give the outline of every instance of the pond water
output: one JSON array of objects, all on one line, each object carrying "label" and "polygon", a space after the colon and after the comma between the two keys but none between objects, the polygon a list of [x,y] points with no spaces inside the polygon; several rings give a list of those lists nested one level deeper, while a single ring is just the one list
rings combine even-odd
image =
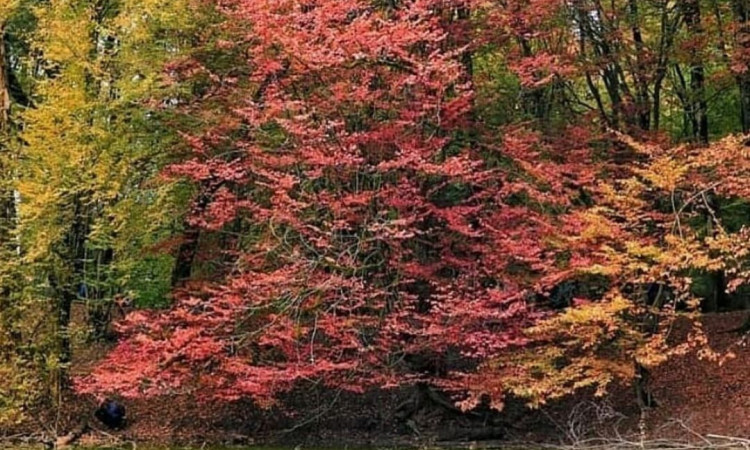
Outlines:
[{"label": "pond water", "polygon": [[[125,444],[117,446],[98,446],[94,447],[85,445],[69,447],[64,447],[73,450],[407,450],[406,448],[384,447],[369,447],[371,448],[332,445],[324,448],[304,447],[270,447],[248,446],[207,445],[201,446],[180,446],[176,445],[172,446],[164,446],[142,445]],[[15,450],[36,450],[44,448],[43,446],[7,446],[0,443],[0,450],[12,449]]]},{"label": "pond water", "polygon": [[489,443],[476,445],[467,442],[463,445],[458,443],[456,446],[442,446],[438,445],[432,446],[410,447],[390,447],[386,446],[374,447],[355,447],[342,445],[338,446],[334,444],[324,447],[281,447],[225,446],[208,445],[202,446],[139,446],[125,445],[117,447],[76,447],[77,450],[418,450],[467,450],[471,449],[478,450],[542,450],[542,447],[535,446],[532,444],[527,445],[521,444],[499,446],[496,442],[494,445]]},{"label": "pond water", "polygon": [[[120,446],[99,446],[95,447],[89,446],[85,446],[65,447],[74,450],[408,450],[407,448],[385,447],[371,447],[367,448],[363,447],[339,446],[333,445],[324,448],[302,447],[269,447],[247,446],[206,445],[202,446],[164,446],[140,445],[124,444]],[[0,450],[13,448],[15,450],[35,450],[43,447],[5,447],[0,444]],[[426,446],[421,449],[426,450]],[[463,450],[457,448],[453,450]],[[502,450],[496,448],[494,450]]]},{"label": "pond water", "polygon": [[[142,445],[124,444],[119,446],[83,446],[67,447],[73,450],[410,450],[418,448],[416,447],[390,447],[386,446],[374,447],[361,447],[331,444],[333,445],[322,447],[279,447],[208,445],[200,446],[164,446]],[[465,450],[469,449],[494,450],[540,450],[540,448],[532,445],[516,445],[500,446],[492,444],[472,446],[468,442],[464,445],[458,444],[455,446],[426,446],[418,447],[421,450],[439,449],[442,450]],[[42,448],[41,446],[20,447],[16,446],[11,447],[7,447],[0,444],[0,450],[10,449],[17,450],[36,450]]]},{"label": "pond water", "polygon": [[[416,449],[423,450],[465,450],[469,449],[494,450],[540,450],[539,447],[520,445],[499,446],[495,445],[484,445],[472,446],[467,441],[466,445],[444,446],[402,447],[389,446],[363,447],[340,445],[333,444],[325,447],[306,447],[302,446],[292,447],[276,447],[211,445],[207,444],[203,446],[181,446],[177,445],[167,446],[141,445],[125,444],[117,446],[88,446],[84,445],[69,447],[64,447],[73,450],[412,450]],[[36,450],[43,449],[43,446],[6,446],[0,443],[0,450],[12,449],[15,450]]]}]

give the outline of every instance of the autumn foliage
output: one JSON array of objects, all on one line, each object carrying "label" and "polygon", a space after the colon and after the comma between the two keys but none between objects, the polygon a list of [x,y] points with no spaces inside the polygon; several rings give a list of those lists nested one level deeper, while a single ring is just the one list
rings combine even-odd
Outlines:
[{"label": "autumn foliage", "polygon": [[[675,10],[632,2],[492,1],[444,0],[222,0],[209,4],[220,17],[197,36],[198,48],[170,60],[158,78],[161,98],[138,91],[132,104],[147,105],[150,115],[171,113],[182,143],[168,156],[152,155],[151,176],[124,178],[104,200],[94,195],[96,188],[67,191],[101,220],[139,202],[142,186],[189,186],[190,203],[178,235],[130,251],[169,251],[177,258],[171,308],[134,311],[118,324],[119,343],[91,374],[75,379],[78,392],[136,397],[198,390],[203,397],[230,400],[249,397],[266,407],[295,387],[311,382],[355,392],[419,384],[446,391],[465,410],[485,402],[499,410],[509,392],[538,404],[591,385],[601,395],[613,381],[629,382],[672,355],[697,347],[702,355],[721,361],[733,355],[712,353],[698,325],[685,342],[670,342],[670,328],[679,315],[693,316],[712,301],[721,308],[750,280],[746,226],[725,220],[728,198],[745,203],[750,154],[744,138],[731,136],[708,144],[705,72],[697,62],[708,47],[701,39],[719,35],[718,22],[702,26],[693,8]],[[138,213],[94,227],[86,243],[102,235],[102,246],[144,224]],[[743,87],[742,47],[729,48],[715,77]],[[678,114],[684,114],[684,144],[671,143],[660,120],[676,128]],[[667,114],[659,108],[671,79],[672,95],[681,113]],[[659,24],[642,33],[637,24],[641,14],[653,14]],[[517,92],[512,110],[502,110],[497,93]],[[688,62],[690,82],[666,71]],[[42,227],[26,236],[40,248]],[[138,155],[116,160],[125,166],[143,161]],[[85,81],[87,73],[71,63],[66,68]],[[697,39],[692,42],[677,30],[684,24]],[[701,293],[699,285],[710,278],[713,288]],[[48,139],[36,132],[32,124],[26,137]],[[498,78],[506,84],[487,95]],[[82,134],[75,115],[65,114]],[[98,181],[103,167],[90,168]]]},{"label": "autumn foliage", "polygon": [[[587,148],[553,148],[532,131],[509,128],[503,144],[487,145],[472,121],[473,90],[466,63],[468,25],[459,13],[467,4],[418,0],[406,2],[397,8],[375,7],[369,2],[238,1],[221,4],[232,20],[232,40],[220,43],[226,49],[247,45],[235,74],[215,80],[226,118],[201,135],[189,136],[193,155],[167,169],[168,175],[186,177],[200,187],[190,224],[208,232],[227,232],[242,223],[252,223],[252,231],[232,238],[223,252],[231,263],[223,268],[223,281],[178,293],[176,306],[168,313],[134,313],[123,324],[124,339],[95,375],[82,381],[82,390],[115,390],[126,396],[178,390],[199,382],[203,393],[229,399],[250,396],[264,403],[301,381],[321,379],[328,385],[354,390],[426,382],[460,392],[467,391],[466,378],[491,357],[529,343],[523,330],[545,315],[527,302],[535,291],[550,286],[583,261],[572,260],[562,269],[556,262],[567,249],[558,242],[557,219],[528,203],[559,209],[574,208],[569,198],[592,176],[578,165],[587,158]],[[480,383],[469,390],[484,391]],[[195,70],[195,61],[183,65]]]},{"label": "autumn foliage", "polygon": [[[389,7],[368,2],[233,1],[218,5],[230,19],[215,47],[234,56],[234,70],[219,74],[195,59],[175,62],[177,76],[206,76],[214,87],[190,108],[208,106],[221,117],[201,133],[186,136],[192,154],[167,168],[165,176],[189,179],[198,189],[189,223],[205,236],[226,234],[219,254],[211,247],[209,257],[222,261],[209,278],[176,292],[176,305],[166,313],[134,312],[121,325],[122,341],[94,374],[78,382],[83,392],[114,391],[131,396],[178,391],[199,385],[203,394],[231,400],[247,396],[265,404],[301,382],[315,380],[352,391],[425,382],[456,394],[468,409],[486,395],[498,409],[508,391],[539,402],[591,384],[603,391],[613,379],[632,380],[639,365],[650,366],[687,347],[668,347],[667,331],[678,310],[693,311],[700,301],[690,294],[687,272],[730,269],[727,252],[736,255],[744,230],[729,234],[717,223],[706,233],[682,225],[686,220],[713,212],[705,196],[721,187],[732,195],[743,195],[734,168],[711,165],[743,147],[739,141],[724,141],[694,157],[687,146],[665,150],[610,132],[572,124],[552,139],[524,126],[504,126],[501,139],[478,123],[470,55],[481,46],[521,42],[512,52],[509,66],[532,93],[580,72],[575,54],[563,47],[532,52],[531,40],[552,41],[571,30],[552,26],[564,5],[553,2],[533,2],[489,11],[492,33],[474,37],[466,2],[416,0]],[[575,294],[569,308],[559,314],[544,301],[554,288],[585,279],[599,291]],[[613,126],[630,106],[613,104],[612,113],[602,110],[605,126]],[[738,261],[732,266],[730,288],[744,282],[746,271]],[[595,155],[597,139],[609,146],[609,154]],[[655,296],[644,291],[663,285]],[[687,345],[702,343],[699,333]]]}]

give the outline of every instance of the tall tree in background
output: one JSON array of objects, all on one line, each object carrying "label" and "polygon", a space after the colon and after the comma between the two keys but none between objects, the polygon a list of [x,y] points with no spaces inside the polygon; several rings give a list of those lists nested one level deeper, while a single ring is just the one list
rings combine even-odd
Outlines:
[{"label": "tall tree in background", "polygon": [[24,390],[30,388],[28,384],[23,383],[23,379],[27,377],[26,366],[18,359],[18,310],[14,307],[11,292],[13,284],[12,279],[15,274],[13,270],[15,221],[16,217],[12,183],[14,176],[11,124],[11,100],[9,76],[11,72],[5,36],[7,23],[15,12],[19,4],[11,2],[0,5],[0,259],[4,263],[0,273],[0,376],[4,381],[0,391],[0,426],[14,422],[20,418],[20,412],[25,399]]},{"label": "tall tree in background", "polygon": [[750,68],[750,26],[750,7],[746,0],[730,0],[733,20],[734,40],[735,47],[732,56],[732,69],[736,76],[740,97],[740,107],[742,130],[745,134],[750,131]]},{"label": "tall tree in background", "polygon": [[690,78],[690,87],[687,93],[686,113],[689,118],[694,139],[701,144],[707,145],[709,141],[708,114],[705,80],[706,76],[703,61],[704,53],[702,49],[706,45],[701,15],[701,6],[699,0],[688,0],[682,5],[684,12],[684,18],[688,32],[692,39],[688,51],[688,63]]}]

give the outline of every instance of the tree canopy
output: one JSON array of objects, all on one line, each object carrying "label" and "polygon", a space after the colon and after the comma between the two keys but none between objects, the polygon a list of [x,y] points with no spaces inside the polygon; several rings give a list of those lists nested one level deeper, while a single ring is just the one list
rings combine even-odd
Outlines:
[{"label": "tree canopy", "polygon": [[[442,391],[465,411],[486,403],[499,410],[509,393],[537,406],[589,386],[602,396],[613,383],[643,382],[649,369],[689,350],[720,362],[734,355],[712,351],[698,321],[699,314],[749,308],[748,186],[750,113],[750,6],[741,0],[634,1],[470,0],[101,0],[17,1],[0,5],[0,132],[0,261],[0,377],[14,381],[0,387],[0,422],[19,420],[34,402],[54,401],[49,393],[74,388],[78,393],[137,397],[197,390],[205,397],[229,401],[246,398],[269,407],[284,393],[311,382],[356,392],[417,384]],[[73,373],[76,341],[112,339],[113,314],[132,308],[116,325],[117,344],[91,373]],[[680,316],[696,323],[688,337],[676,343],[670,331]]]}]

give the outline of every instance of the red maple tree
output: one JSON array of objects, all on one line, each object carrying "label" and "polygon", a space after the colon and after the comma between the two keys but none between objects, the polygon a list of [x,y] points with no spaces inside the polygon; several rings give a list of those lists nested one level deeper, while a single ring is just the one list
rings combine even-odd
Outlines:
[{"label": "red maple tree", "polygon": [[176,292],[176,303],[169,312],[134,312],[121,324],[122,340],[93,374],[77,381],[80,392],[117,392],[127,397],[178,391],[200,384],[203,395],[225,399],[251,397],[264,405],[302,381],[323,380],[327,385],[353,390],[426,382],[457,393],[501,397],[494,383],[483,385],[470,376],[480,365],[504,351],[528,344],[523,330],[546,314],[528,301],[593,261],[584,251],[575,253],[558,237],[575,225],[576,196],[593,180],[584,128],[573,128],[553,144],[525,127],[507,127],[501,143],[494,143],[472,119],[473,91],[467,58],[465,1],[409,0],[388,6],[367,0],[225,0],[217,3],[228,19],[217,49],[236,59],[232,70],[218,75],[199,60],[181,61],[170,68],[177,73],[206,76],[213,86],[190,111],[211,115],[212,128],[186,138],[193,154],[167,170],[169,176],[190,179],[198,188],[190,224],[202,230],[203,248],[216,258],[216,241],[209,236],[231,236],[221,241],[221,269],[212,273],[212,279]]}]

